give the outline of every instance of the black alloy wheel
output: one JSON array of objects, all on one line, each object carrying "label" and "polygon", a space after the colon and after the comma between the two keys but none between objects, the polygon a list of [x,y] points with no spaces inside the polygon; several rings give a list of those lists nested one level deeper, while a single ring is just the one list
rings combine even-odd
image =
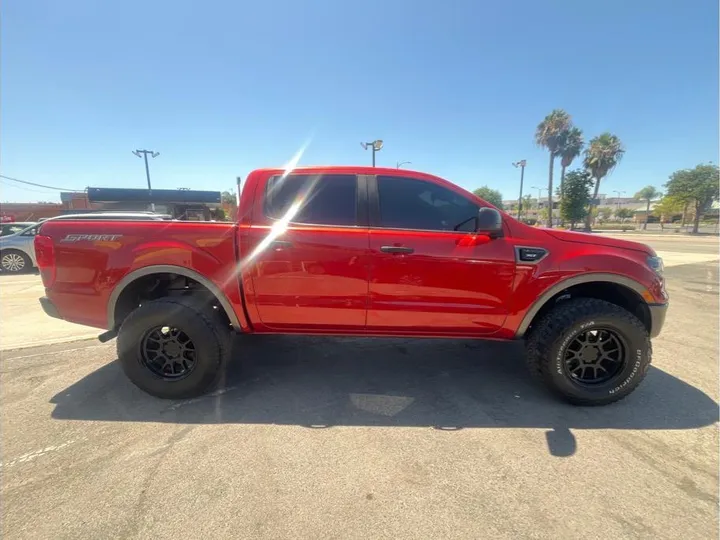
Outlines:
[{"label": "black alloy wheel", "polygon": [[156,375],[169,380],[179,380],[188,376],[196,366],[197,360],[197,353],[195,345],[189,336],[178,328],[164,326],[153,328],[147,332],[140,344],[140,358],[143,365]]},{"label": "black alloy wheel", "polygon": [[595,385],[602,384],[616,377],[624,368],[626,361],[626,347],[621,336],[617,332],[607,328],[596,328],[584,330],[577,334],[566,347],[564,353],[564,368],[571,379],[576,383],[582,385]]}]

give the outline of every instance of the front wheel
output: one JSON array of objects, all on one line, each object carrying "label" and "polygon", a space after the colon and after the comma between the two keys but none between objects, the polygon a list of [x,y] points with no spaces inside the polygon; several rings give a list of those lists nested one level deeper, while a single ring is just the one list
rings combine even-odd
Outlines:
[{"label": "front wheel", "polygon": [[153,396],[168,399],[183,399],[200,396],[209,390],[218,380],[230,355],[230,331],[217,314],[207,311],[199,302],[182,298],[164,298],[144,303],[134,310],[123,322],[118,334],[117,345],[118,358],[125,373],[136,386]]},{"label": "front wheel", "polygon": [[532,330],[527,343],[527,358],[530,371],[542,380],[554,392],[573,404],[582,405],[604,405],[620,400],[634,391],[646,375],[651,362],[652,349],[648,331],[640,320],[628,311],[616,305],[593,298],[577,298],[560,303],[545,315]]}]

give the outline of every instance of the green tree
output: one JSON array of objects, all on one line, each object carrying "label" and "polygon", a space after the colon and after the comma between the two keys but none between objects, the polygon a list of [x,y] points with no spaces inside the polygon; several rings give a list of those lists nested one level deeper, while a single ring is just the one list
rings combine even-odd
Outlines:
[{"label": "green tree", "polygon": [[590,191],[593,181],[588,171],[582,170],[574,170],[567,173],[563,186],[562,196],[560,204],[560,215],[563,220],[570,223],[571,229],[574,228],[575,224],[582,221],[586,217],[588,204],[590,196]]},{"label": "green tree", "polygon": [[627,219],[631,219],[634,215],[634,210],[627,208],[619,208],[615,213],[618,218],[622,221]]},{"label": "green tree", "polygon": [[605,207],[601,207],[597,208],[597,212],[598,216],[602,216],[601,221],[603,221],[607,220],[613,215],[614,211],[612,207],[606,206]]},{"label": "green tree", "polygon": [[635,194],[635,198],[637,199],[646,201],[647,204],[646,209],[646,216],[645,220],[643,224],[643,228],[645,231],[647,225],[648,219],[650,215],[650,206],[652,201],[662,197],[662,193],[657,190],[654,186],[648,185],[640,190]]},{"label": "green tree", "polygon": [[[548,188],[548,207],[552,208],[554,159],[559,155],[560,145],[562,143],[563,133],[567,132],[572,126],[571,117],[567,112],[561,109],[555,109],[540,122],[536,129],[535,140],[538,145],[548,150],[550,158],[549,165]],[[552,228],[552,218],[551,213],[548,213],[547,220],[547,227]]]},{"label": "green tree", "polygon": [[235,205],[237,201],[236,196],[232,191],[226,190],[221,193],[221,202],[227,204]]},{"label": "green tree", "polygon": [[[592,198],[591,204],[597,199],[601,180],[611,172],[621,160],[625,152],[624,146],[618,137],[608,132],[605,132],[591,140],[588,147],[585,151],[584,166],[590,173],[595,182],[594,191]],[[590,219],[591,213],[589,212],[587,216],[585,225],[587,230],[591,229]]]},{"label": "green tree", "polygon": [[701,164],[692,169],[679,170],[673,173],[665,185],[668,195],[693,206],[694,210],[693,229],[694,234],[698,233],[700,217],[711,205],[714,201],[720,199],[720,172],[717,165],[711,164]]},{"label": "green tree", "polygon": [[576,127],[570,127],[561,134],[558,154],[561,159],[560,193],[562,191],[566,170],[580,154],[584,145],[584,140],[582,131]]},{"label": "green tree", "polygon": [[675,197],[665,195],[656,205],[653,210],[653,214],[659,218],[662,229],[663,227],[663,223],[675,215],[683,212],[686,202]]},{"label": "green tree", "polygon": [[487,186],[484,186],[474,190],[473,193],[482,199],[502,210],[503,208],[502,195],[500,191],[491,188]]}]

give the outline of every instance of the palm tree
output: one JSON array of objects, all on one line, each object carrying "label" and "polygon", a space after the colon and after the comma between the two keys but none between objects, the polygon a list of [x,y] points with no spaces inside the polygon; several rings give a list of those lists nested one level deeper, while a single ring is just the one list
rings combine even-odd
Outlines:
[{"label": "palm tree", "polygon": [[552,228],[552,208],[553,186],[553,176],[554,160],[558,155],[563,133],[569,130],[571,126],[571,117],[567,112],[561,109],[555,109],[548,115],[543,120],[537,127],[535,136],[536,144],[547,149],[550,155],[548,185],[548,206],[550,209],[547,219],[547,227]]},{"label": "palm tree", "polygon": [[573,160],[579,156],[584,145],[582,130],[576,127],[571,127],[562,133],[560,140],[560,147],[558,154],[561,158],[561,168],[560,193],[562,193],[566,169],[571,165]]},{"label": "palm tree", "polygon": [[624,146],[617,136],[608,132],[605,132],[591,140],[585,151],[584,166],[590,173],[595,182],[594,192],[588,213],[586,219],[585,227],[588,232],[591,228],[592,208],[597,199],[601,180],[611,172],[621,160],[625,152]]},{"label": "palm tree", "polygon": [[650,207],[651,201],[662,197],[662,193],[658,191],[655,187],[650,185],[645,187],[635,194],[635,198],[638,199],[647,201],[646,215],[645,220],[643,224],[643,229],[646,230],[647,221],[650,215]]}]

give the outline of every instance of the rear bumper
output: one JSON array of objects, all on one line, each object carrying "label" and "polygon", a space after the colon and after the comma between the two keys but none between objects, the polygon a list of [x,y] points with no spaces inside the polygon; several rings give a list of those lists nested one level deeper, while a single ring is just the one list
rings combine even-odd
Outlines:
[{"label": "rear bumper", "polygon": [[48,316],[59,319],[62,319],[57,309],[53,303],[46,297],[40,297],[39,301],[44,311]]},{"label": "rear bumper", "polygon": [[651,328],[650,337],[653,338],[657,337],[660,333],[664,325],[669,303],[663,304],[648,304],[651,320]]}]

